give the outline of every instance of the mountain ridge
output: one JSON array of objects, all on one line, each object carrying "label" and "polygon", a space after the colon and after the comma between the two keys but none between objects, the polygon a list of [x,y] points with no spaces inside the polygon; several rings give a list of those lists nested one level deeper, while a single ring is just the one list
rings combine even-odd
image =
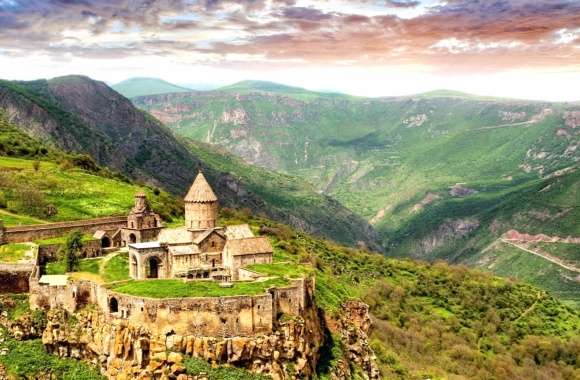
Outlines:
[{"label": "mountain ridge", "polygon": [[[372,227],[334,200],[318,194],[308,185],[302,182],[261,171],[262,178],[273,183],[284,182],[293,185],[271,197],[269,203],[246,188],[243,169],[236,178],[206,165],[198,158],[196,150],[204,150],[202,146],[192,146],[174,136],[172,132],[149,114],[134,107],[130,101],[110,88],[104,83],[82,76],[69,76],[30,82],[0,82],[0,109],[4,109],[9,121],[33,137],[65,150],[89,154],[100,164],[156,187],[164,188],[176,194],[185,193],[199,167],[203,168],[208,178],[219,194],[225,206],[247,207],[258,212],[264,212],[275,219],[284,220],[297,227],[351,244],[356,244],[360,241],[372,248],[378,248]],[[261,185],[253,183],[252,187],[261,191],[264,196],[275,190],[268,184]],[[334,225],[320,220],[334,220],[342,221]]]}]

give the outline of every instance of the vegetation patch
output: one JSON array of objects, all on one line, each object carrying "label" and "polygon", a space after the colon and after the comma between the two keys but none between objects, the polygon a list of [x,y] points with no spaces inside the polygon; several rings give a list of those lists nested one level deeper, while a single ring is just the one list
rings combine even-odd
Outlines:
[{"label": "vegetation patch", "polygon": [[204,375],[209,380],[267,380],[272,378],[269,376],[255,374],[243,369],[232,367],[214,367],[210,364],[198,358],[186,357],[184,361],[185,368],[188,375]]},{"label": "vegetation patch", "polygon": [[270,287],[288,285],[287,281],[281,278],[277,278],[261,282],[235,282],[233,287],[229,288],[221,288],[217,282],[213,281],[188,281],[173,279],[144,280],[138,281],[132,280],[125,283],[114,285],[110,288],[118,292],[135,296],[155,298],[207,297],[212,297],[265,294]]},{"label": "vegetation patch", "polygon": [[129,279],[129,264],[128,253],[120,253],[107,260],[105,257],[102,267],[101,275],[106,282],[120,281]]},{"label": "vegetation patch", "polygon": [[[79,260],[78,265],[76,272],[86,272],[95,274],[99,274],[100,264],[103,259],[101,258],[88,258]],[[67,274],[66,264],[63,260],[47,263],[45,268],[46,274],[51,275]]]},{"label": "vegetation patch", "polygon": [[26,254],[34,248],[30,243],[12,243],[10,244],[0,245],[0,262],[13,263],[26,258]]},{"label": "vegetation patch", "polygon": [[60,358],[47,352],[44,347],[40,339],[36,339],[24,341],[19,341],[12,339],[4,329],[0,329],[3,341],[0,344],[0,350],[5,350],[6,354],[0,356],[0,362],[4,367],[10,378],[23,379],[50,378],[65,380],[105,380],[106,378],[100,374],[97,369],[77,360]]}]

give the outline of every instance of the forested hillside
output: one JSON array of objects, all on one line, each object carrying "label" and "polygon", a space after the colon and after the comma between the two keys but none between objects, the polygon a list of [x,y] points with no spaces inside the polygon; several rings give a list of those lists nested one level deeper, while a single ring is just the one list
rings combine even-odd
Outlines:
[{"label": "forested hillside", "polygon": [[[385,252],[391,256],[402,256],[470,264],[508,276],[524,279],[552,291],[575,304],[579,301],[580,287],[577,274],[518,248],[492,244],[509,230],[560,237],[580,237],[578,228],[580,195],[577,167],[580,159],[580,109],[577,104],[555,103],[481,97],[450,91],[438,91],[407,97],[385,98],[361,98],[338,94],[319,93],[267,82],[246,81],[214,91],[141,97],[132,99],[137,106],[152,113],[179,134],[225,148],[249,162],[301,177],[323,192],[332,196],[374,225],[383,241]],[[511,255],[529,263],[525,272],[506,257]],[[513,253],[498,256],[497,247]],[[580,267],[577,260],[571,259],[572,264]],[[576,243],[572,249],[580,249]]]}]

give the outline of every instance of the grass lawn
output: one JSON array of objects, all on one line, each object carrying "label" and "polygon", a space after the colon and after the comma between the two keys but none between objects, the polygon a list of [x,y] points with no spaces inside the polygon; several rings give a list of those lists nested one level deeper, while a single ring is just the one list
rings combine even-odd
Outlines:
[{"label": "grass lawn", "polygon": [[[53,216],[47,219],[52,222],[59,221],[74,220],[125,214],[132,208],[134,195],[141,187],[117,180],[96,175],[77,169],[62,170],[54,163],[43,161],[37,173],[32,168],[33,160],[0,157],[0,171],[6,171],[15,185],[11,186],[7,189],[0,188],[0,193],[22,187],[30,186],[42,192],[46,202],[56,207],[58,212]],[[5,221],[6,225],[31,224],[40,223],[33,219],[21,220],[13,215]],[[154,207],[161,207],[160,196],[154,195],[150,189],[144,188]],[[8,209],[15,206],[8,202]],[[4,214],[1,214],[0,219],[4,219]]]},{"label": "grass lawn", "polygon": [[105,282],[109,282],[125,280],[129,280],[129,266],[128,253],[120,253],[104,263],[102,267],[101,276],[104,278]]},{"label": "grass lawn", "polygon": [[27,243],[13,243],[11,244],[7,244],[0,246],[0,262],[14,263],[24,258],[26,253],[32,248],[31,244]]},{"label": "grass lawn", "polygon": [[[102,258],[91,258],[87,259],[83,259],[79,261],[79,267],[77,272],[86,272],[95,274],[99,274],[100,264]],[[46,264],[46,274],[51,275],[66,274],[66,269],[64,261],[57,261]]]},{"label": "grass lawn", "polygon": [[273,286],[284,286],[289,283],[285,280],[280,278],[276,278],[262,282],[235,282],[233,288],[220,288],[219,283],[211,281],[196,281],[186,282],[181,280],[171,279],[148,280],[134,281],[132,280],[125,283],[112,286],[112,289],[118,292],[136,296],[156,298],[206,297],[232,296],[241,295],[255,295],[265,293],[267,289]]},{"label": "grass lawn", "polygon": [[246,268],[253,271],[266,275],[270,276],[274,276],[286,278],[298,278],[304,275],[309,273],[313,273],[313,268],[298,264],[287,262],[282,263],[262,264],[255,264],[247,266]]},{"label": "grass lawn", "polygon": [[8,227],[27,225],[31,225],[45,223],[42,220],[31,217],[24,215],[15,214],[4,210],[0,210],[0,220],[2,220],[5,226]]}]

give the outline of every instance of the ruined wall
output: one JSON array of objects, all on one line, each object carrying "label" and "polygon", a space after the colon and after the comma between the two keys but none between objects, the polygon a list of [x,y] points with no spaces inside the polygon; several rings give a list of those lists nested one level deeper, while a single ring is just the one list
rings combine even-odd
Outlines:
[{"label": "ruined wall", "polygon": [[34,267],[34,263],[26,264],[4,264],[0,264],[0,293],[25,293],[29,291],[29,279]]},{"label": "ruined wall", "polygon": [[[57,260],[58,252],[62,244],[43,244],[39,245],[39,249],[38,253],[40,262],[44,263]],[[80,258],[86,258],[97,257],[101,255],[101,240],[90,240],[83,242],[83,248],[80,254]]]},{"label": "ruined wall", "polygon": [[84,233],[92,234],[98,230],[116,230],[126,225],[126,217],[107,217],[103,218],[90,219],[77,221],[53,223],[27,226],[11,227],[6,227],[4,233],[4,242],[11,243],[25,242],[62,236],[74,230],[79,230]]},{"label": "ruined wall", "polygon": [[256,264],[267,264],[272,263],[272,253],[260,253],[262,254],[239,255],[226,255],[225,266],[230,266],[232,270],[232,276],[233,280],[239,280],[239,270],[244,267],[249,265]]}]

